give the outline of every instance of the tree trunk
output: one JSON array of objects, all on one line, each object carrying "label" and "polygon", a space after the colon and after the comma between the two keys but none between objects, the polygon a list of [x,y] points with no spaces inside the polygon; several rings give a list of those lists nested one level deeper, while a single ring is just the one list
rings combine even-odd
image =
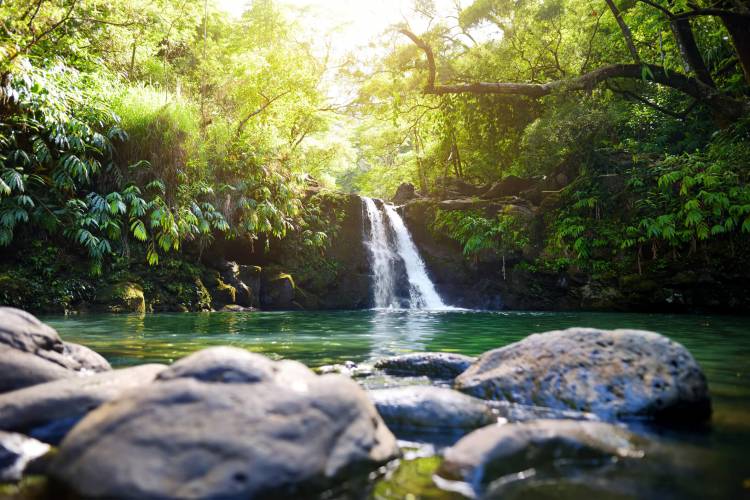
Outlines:
[{"label": "tree trunk", "polygon": [[745,77],[745,81],[750,85],[750,27],[746,17],[731,15],[725,15],[720,17],[724,25],[729,33],[735,47],[736,52]]},{"label": "tree trunk", "polygon": [[673,19],[670,23],[671,28],[676,40],[680,53],[682,57],[686,73],[694,73],[699,81],[708,86],[715,87],[715,84],[696,43],[689,19]]},{"label": "tree trunk", "polygon": [[640,64],[641,61],[633,40],[632,33],[629,27],[622,18],[622,14],[615,4],[613,0],[605,0],[608,6],[612,12],[620,28],[631,56],[633,60],[636,64]]}]

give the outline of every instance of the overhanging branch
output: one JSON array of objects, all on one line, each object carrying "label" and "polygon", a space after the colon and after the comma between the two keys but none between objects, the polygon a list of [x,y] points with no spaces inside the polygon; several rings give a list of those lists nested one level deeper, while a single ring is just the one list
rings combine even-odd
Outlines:
[{"label": "overhanging branch", "polygon": [[747,103],[733,99],[689,76],[675,71],[667,71],[664,67],[650,64],[613,64],[601,67],[576,77],[543,83],[487,82],[462,83],[441,85],[435,83],[436,79],[435,63],[433,51],[427,43],[409,30],[401,29],[400,32],[412,40],[427,56],[428,69],[427,84],[424,89],[424,93],[438,95],[467,93],[472,94],[516,95],[537,98],[552,94],[553,92],[578,91],[589,91],[601,83],[613,79],[622,78],[649,81],[675,89],[699,101],[709,103],[722,113],[735,118],[746,112],[748,108]]}]

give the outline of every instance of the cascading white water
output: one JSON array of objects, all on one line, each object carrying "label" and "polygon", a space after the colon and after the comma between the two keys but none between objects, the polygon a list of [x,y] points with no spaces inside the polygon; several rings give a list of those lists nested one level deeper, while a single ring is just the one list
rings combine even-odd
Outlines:
[{"label": "cascading white water", "polygon": [[365,241],[371,256],[371,262],[374,279],[373,284],[375,308],[394,308],[398,307],[394,291],[395,284],[394,273],[394,262],[397,257],[390,248],[385,225],[380,211],[372,198],[363,197],[369,223],[369,238]]},{"label": "cascading white water", "polygon": [[383,204],[383,209],[394,240],[392,241],[381,211],[371,198],[363,197],[369,224],[369,231],[365,242],[370,253],[373,275],[374,302],[376,308],[401,308],[396,291],[397,284],[395,266],[403,262],[409,284],[409,307],[413,309],[447,309],[427,274],[425,266],[401,217],[391,205]]},{"label": "cascading white water", "polygon": [[395,234],[398,253],[403,260],[405,265],[410,287],[410,307],[421,309],[442,309],[446,307],[427,274],[425,265],[421,258],[415,245],[402,219],[393,206],[384,204],[385,213]]}]

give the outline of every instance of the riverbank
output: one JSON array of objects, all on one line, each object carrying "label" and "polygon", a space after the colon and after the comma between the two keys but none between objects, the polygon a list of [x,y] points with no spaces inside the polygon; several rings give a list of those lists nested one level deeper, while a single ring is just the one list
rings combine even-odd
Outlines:
[{"label": "riverbank", "polygon": [[[653,242],[647,250],[622,247],[616,240],[599,239],[596,232],[579,236],[586,258],[560,247],[560,225],[576,202],[555,191],[542,191],[538,182],[510,178],[486,189],[452,180],[459,187],[420,198],[412,188],[397,192],[398,210],[385,211],[380,200],[367,210],[363,197],[311,188],[306,197],[309,225],[295,229],[282,238],[255,241],[219,235],[205,248],[187,245],[180,251],[164,256],[158,266],[148,266],[143,247],[133,245],[127,253],[108,263],[106,272],[93,276],[88,258],[62,239],[19,237],[12,247],[0,249],[0,303],[40,313],[122,312],[176,312],[222,310],[356,310],[379,306],[410,307],[412,289],[423,282],[433,301],[436,290],[444,305],[485,310],[610,311],[745,314],[750,310],[750,247],[744,234],[697,243],[695,248],[664,248]],[[613,189],[607,197],[632,197],[619,176],[616,183],[611,176],[600,179],[599,189]],[[609,215],[624,224],[634,216],[623,209]],[[398,238],[390,218],[398,218],[404,235]],[[378,231],[373,233],[374,213],[382,220]],[[386,292],[375,284],[378,280],[390,283]],[[319,235],[322,244],[307,244]],[[400,246],[411,250],[406,260]],[[595,218],[596,224],[613,225]]]}]

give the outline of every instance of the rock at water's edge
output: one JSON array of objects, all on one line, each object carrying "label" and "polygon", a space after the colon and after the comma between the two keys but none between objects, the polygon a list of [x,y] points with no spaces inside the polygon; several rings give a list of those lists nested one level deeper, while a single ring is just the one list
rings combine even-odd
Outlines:
[{"label": "rock at water's edge", "polygon": [[367,392],[379,413],[389,427],[394,428],[442,431],[474,429],[496,422],[497,417],[489,406],[483,401],[450,389],[430,386],[409,386],[402,387],[372,390]]},{"label": "rock at water's edge", "polygon": [[545,467],[554,467],[556,463],[564,460],[569,467],[577,462],[582,466],[589,467],[609,463],[612,458],[640,458],[643,453],[635,436],[623,428],[603,422],[560,420],[539,420],[530,422],[488,426],[470,433],[444,452],[445,459],[438,472],[441,478],[469,483],[475,490],[495,479],[508,475]]},{"label": "rock at water's edge", "polygon": [[58,444],[68,431],[85,415],[105,402],[115,399],[129,390],[151,383],[166,366],[155,364],[146,364],[92,375],[87,377],[73,377],[28,387],[0,395],[0,429],[20,432],[52,444]]},{"label": "rock at water's edge", "polygon": [[417,376],[422,375],[439,379],[453,379],[468,368],[478,358],[453,353],[431,352],[424,352],[420,353],[411,353],[378,360],[373,367],[383,370],[388,374],[397,375]]},{"label": "rock at water's edge", "polygon": [[706,378],[693,356],[681,345],[653,332],[630,330],[602,330],[582,328],[564,330],[532,335],[516,343],[484,353],[473,365],[455,380],[455,387],[465,393],[484,398],[530,405],[590,412],[607,419],[636,416],[701,422],[710,416],[711,408]]},{"label": "rock at water's edge", "polygon": [[335,375],[317,376],[303,365],[294,362],[272,363],[270,375],[265,366],[251,367],[259,358],[236,348],[222,371],[219,357],[200,353],[180,361],[179,371],[163,372],[164,379],[102,406],[83,419],[63,441],[59,453],[50,466],[50,474],[81,496],[126,498],[181,497],[245,498],[300,493],[330,486],[336,478],[360,468],[370,469],[396,456],[398,452],[396,442],[362,389],[349,379]]},{"label": "rock at water's edge", "polygon": [[105,359],[88,348],[75,344],[64,342],[55,330],[27,312],[14,308],[0,307],[0,393],[54,380],[76,376],[76,372],[85,373],[107,371],[112,369]]}]

